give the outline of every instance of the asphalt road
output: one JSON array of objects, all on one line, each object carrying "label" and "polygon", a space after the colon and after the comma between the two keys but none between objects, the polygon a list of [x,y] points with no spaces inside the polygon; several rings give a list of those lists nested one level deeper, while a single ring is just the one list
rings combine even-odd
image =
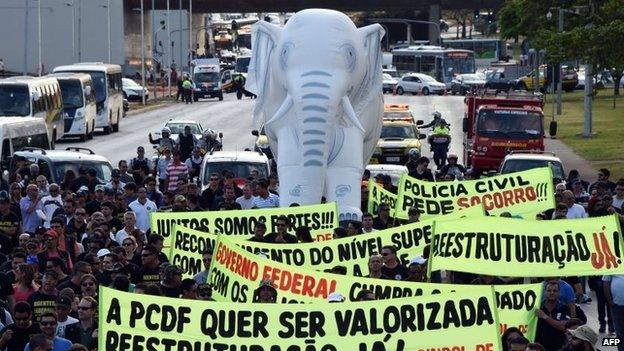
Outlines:
[{"label": "asphalt road", "polygon": [[[254,100],[247,99],[237,100],[234,94],[227,94],[223,102],[216,99],[205,99],[192,104],[177,103],[158,109],[132,115],[125,118],[121,121],[120,132],[108,135],[97,133],[94,139],[86,142],[72,141],[59,143],[57,149],[72,146],[84,147],[89,148],[97,154],[107,157],[115,167],[119,160],[134,158],[137,146],[144,146],[149,156],[153,147],[148,142],[148,132],[159,132],[168,119],[199,121],[204,128],[211,128],[224,134],[223,142],[225,150],[242,150],[253,146],[255,139],[251,134],[252,126],[251,115],[254,104]],[[386,103],[405,103],[409,104],[417,119],[421,119],[427,122],[431,121],[433,111],[438,110],[451,125],[452,139],[451,151],[461,156],[462,152],[461,137],[461,119],[463,115],[463,98],[451,96],[414,96],[410,95],[394,96],[386,94]],[[429,148],[425,141],[422,148],[423,155],[429,155]]]}]

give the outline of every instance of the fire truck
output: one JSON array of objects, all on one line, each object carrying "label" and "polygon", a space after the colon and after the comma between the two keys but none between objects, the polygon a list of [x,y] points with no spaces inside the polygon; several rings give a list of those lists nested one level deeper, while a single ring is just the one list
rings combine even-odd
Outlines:
[{"label": "fire truck", "polygon": [[[543,112],[544,102],[543,95],[539,93],[520,91],[499,92],[490,90],[480,90],[468,95],[465,99],[465,113],[463,121],[465,163],[475,171],[480,173],[498,170],[501,163],[505,156],[514,150],[539,151],[544,151],[544,117]],[[551,135],[556,134],[556,130],[552,130],[551,126]]]}]

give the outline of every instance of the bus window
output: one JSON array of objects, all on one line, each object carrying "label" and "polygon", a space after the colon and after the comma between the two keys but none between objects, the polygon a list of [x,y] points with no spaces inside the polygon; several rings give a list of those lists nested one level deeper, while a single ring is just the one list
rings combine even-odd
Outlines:
[{"label": "bus window", "polygon": [[30,95],[26,85],[10,85],[0,85],[0,116],[26,116],[30,115],[30,101],[29,103]]},{"label": "bus window", "polygon": [[430,75],[435,72],[435,56],[422,56],[420,62],[420,68],[419,72],[426,73]]},{"label": "bus window", "polygon": [[95,102],[95,95],[93,87],[90,85],[85,85],[85,89],[86,87],[90,87],[91,89],[91,94],[85,94],[85,97],[86,101],[85,105],[90,103]]}]

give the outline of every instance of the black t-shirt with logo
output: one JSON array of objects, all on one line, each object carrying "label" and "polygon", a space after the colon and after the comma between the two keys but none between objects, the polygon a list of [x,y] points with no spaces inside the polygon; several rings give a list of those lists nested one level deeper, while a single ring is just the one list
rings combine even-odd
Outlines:
[{"label": "black t-shirt with logo", "polygon": [[26,345],[29,341],[31,335],[37,334],[41,333],[40,327],[37,323],[33,323],[30,327],[24,329],[18,327],[14,324],[9,325],[0,331],[0,335],[4,334],[8,329],[12,330],[13,334],[11,338],[7,343],[5,347],[7,351],[23,351]]},{"label": "black t-shirt with logo", "polygon": [[[16,214],[10,211],[6,214],[0,214],[0,234],[3,234],[12,241],[13,245],[14,246],[18,244],[18,235],[10,236],[9,235],[10,230],[14,228],[19,228],[20,220]],[[5,248],[0,248],[0,252],[7,254],[11,254],[11,251],[5,252]]]},{"label": "black t-shirt with logo", "polygon": [[152,268],[147,267],[143,266],[137,270],[133,280],[134,284],[142,282],[148,284],[152,283],[155,284],[159,284],[160,280],[160,268],[159,266]]},{"label": "black t-shirt with logo", "polygon": [[31,307],[33,311],[32,315],[33,317],[33,321],[38,321],[43,313],[55,311],[55,302],[58,296],[55,294],[50,295],[45,293],[41,291],[36,291],[28,298],[28,302]]},{"label": "black t-shirt with logo", "polygon": [[381,269],[381,273],[391,279],[398,280],[403,280],[408,277],[408,269],[403,265],[400,264],[393,268],[389,268],[385,266],[384,265]]}]

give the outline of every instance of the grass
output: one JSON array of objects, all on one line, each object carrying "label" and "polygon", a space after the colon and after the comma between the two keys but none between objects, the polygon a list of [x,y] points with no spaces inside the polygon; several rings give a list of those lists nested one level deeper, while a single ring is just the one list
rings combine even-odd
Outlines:
[{"label": "grass", "polygon": [[[613,90],[608,88],[599,91],[598,95],[593,101],[593,115],[592,131],[596,134],[589,138],[585,138],[581,135],[584,123],[583,92],[579,91],[563,94],[562,116],[555,116],[558,123],[557,137],[581,156],[589,161],[595,169],[606,168],[611,171],[611,180],[616,181],[624,176],[624,124],[624,96],[620,95],[616,101],[616,108],[613,107]],[[552,102],[552,95],[548,95],[545,110],[546,131],[551,118],[553,109]]]},{"label": "grass", "polygon": [[160,97],[156,99],[149,99],[147,100],[145,105],[143,105],[140,101],[138,102],[130,102],[129,107],[130,105],[130,111],[139,110],[149,107],[157,105],[163,105],[169,103],[174,102],[175,95],[172,97]]}]

